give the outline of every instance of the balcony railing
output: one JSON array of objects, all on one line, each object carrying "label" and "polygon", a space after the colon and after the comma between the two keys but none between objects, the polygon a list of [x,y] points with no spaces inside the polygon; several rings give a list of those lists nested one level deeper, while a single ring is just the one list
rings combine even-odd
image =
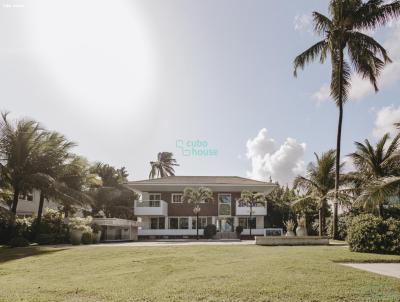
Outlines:
[{"label": "balcony railing", "polygon": [[[248,206],[244,206],[242,205],[244,204],[239,201],[237,201],[236,204],[236,215],[239,216],[250,216],[250,207]],[[266,205],[258,204],[257,206],[253,206],[251,215],[254,216],[263,216],[267,215],[267,209]]]},{"label": "balcony railing", "polygon": [[134,208],[134,212],[136,216],[167,216],[168,214],[168,203],[162,200],[144,200],[142,201],[135,201]]}]

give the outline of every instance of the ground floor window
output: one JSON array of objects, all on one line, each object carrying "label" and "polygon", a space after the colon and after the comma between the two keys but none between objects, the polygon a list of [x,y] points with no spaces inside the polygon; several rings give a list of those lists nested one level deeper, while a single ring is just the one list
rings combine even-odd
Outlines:
[{"label": "ground floor window", "polygon": [[239,225],[243,227],[245,229],[249,229],[250,227],[252,228],[256,228],[256,217],[240,217],[239,220]]},{"label": "ground floor window", "polygon": [[188,217],[172,217],[170,218],[169,219],[169,229],[188,229],[189,227],[189,221]]},{"label": "ground floor window", "polygon": [[165,217],[152,217],[151,219],[150,228],[153,229],[165,229]]},{"label": "ground floor window", "polygon": [[[212,224],[212,217],[210,216],[208,217],[199,217],[199,229],[204,229],[207,225]],[[196,217],[192,217],[192,229],[196,229]]]}]

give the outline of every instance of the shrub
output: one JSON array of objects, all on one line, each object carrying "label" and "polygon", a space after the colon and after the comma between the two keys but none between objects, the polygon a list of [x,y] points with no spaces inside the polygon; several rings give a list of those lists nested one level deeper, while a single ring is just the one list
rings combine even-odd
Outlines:
[{"label": "shrub", "polygon": [[87,231],[83,233],[82,236],[81,242],[84,244],[91,244],[92,242],[92,232],[87,232]]},{"label": "shrub", "polygon": [[237,225],[235,230],[238,236],[240,236],[243,231],[243,226],[239,225]]},{"label": "shrub", "polygon": [[204,237],[208,239],[210,239],[216,234],[217,230],[215,225],[214,224],[210,224],[206,226],[204,230]]},{"label": "shrub", "polygon": [[26,238],[19,236],[17,237],[15,237],[10,240],[9,245],[12,247],[24,247],[29,246],[29,242]]},{"label": "shrub", "polygon": [[[51,244],[68,243],[68,228],[64,221],[64,215],[59,211],[51,209],[45,209],[40,225],[39,227],[37,224],[37,218],[34,222],[32,228],[36,230],[37,237],[34,240],[40,244]],[[53,242],[49,242],[50,238],[53,238]],[[39,242],[40,240],[45,240],[41,242]],[[40,238],[39,236],[44,236]]]},{"label": "shrub", "polygon": [[44,245],[53,244],[57,242],[56,237],[52,234],[38,234],[38,235],[35,240],[39,245]]},{"label": "shrub", "polygon": [[14,233],[13,228],[11,223],[13,219],[13,215],[12,212],[0,206],[0,244],[5,244],[9,242],[9,241],[12,237],[12,233]]},{"label": "shrub", "polygon": [[376,217],[370,214],[365,214],[354,217],[348,227],[348,233],[347,240],[352,251],[361,252],[387,253],[400,254],[400,221],[393,219],[384,220],[380,217]]},{"label": "shrub", "polygon": [[85,218],[77,217],[70,218],[68,224],[69,228],[72,229],[81,231],[86,232],[90,232],[91,230],[90,225],[92,220],[93,219],[89,216]]},{"label": "shrub", "polygon": [[[351,219],[355,216],[348,214],[343,214],[338,217],[338,223],[337,228],[338,228],[337,232],[338,240],[346,240],[347,235],[348,231],[348,228],[351,222]],[[333,230],[332,231],[332,227],[331,218],[328,223],[327,229],[328,235],[331,235]]]},{"label": "shrub", "polygon": [[94,223],[91,225],[91,228],[94,234],[95,233],[99,233],[101,230],[101,228],[98,224]]}]

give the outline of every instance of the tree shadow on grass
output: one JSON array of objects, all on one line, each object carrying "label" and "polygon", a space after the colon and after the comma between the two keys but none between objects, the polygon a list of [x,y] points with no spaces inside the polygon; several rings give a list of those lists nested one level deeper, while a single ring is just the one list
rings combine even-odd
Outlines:
[{"label": "tree shadow on grass", "polygon": [[28,257],[45,255],[46,254],[50,254],[61,251],[65,250],[65,248],[53,248],[47,247],[32,246],[28,247],[18,248],[0,247],[0,264],[2,264],[6,262],[24,258]]}]

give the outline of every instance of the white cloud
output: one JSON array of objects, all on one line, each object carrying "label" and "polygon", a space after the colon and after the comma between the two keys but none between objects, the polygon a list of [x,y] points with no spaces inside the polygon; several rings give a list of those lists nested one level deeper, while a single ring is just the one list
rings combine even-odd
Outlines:
[{"label": "white cloud", "polygon": [[312,33],[312,16],[309,14],[297,14],[294,18],[294,27],[295,31],[305,32]]},{"label": "white cloud", "polygon": [[[387,50],[392,62],[387,65],[386,66],[378,79],[378,87],[381,88],[389,87],[400,80],[400,22],[392,22],[389,26],[392,30],[387,40],[382,44]],[[359,75],[354,74],[351,81],[352,85],[350,92],[349,99],[354,101],[360,100],[369,95],[374,93],[373,87],[369,81],[361,78]],[[321,102],[330,99],[329,92],[329,86],[325,83],[311,97],[319,102]]]},{"label": "white cloud", "polygon": [[373,131],[373,136],[377,139],[381,137],[386,133],[390,133],[392,137],[398,133],[398,131],[394,125],[394,123],[400,123],[400,106],[396,107],[392,105],[390,106],[384,107],[377,112]]},{"label": "white cloud", "polygon": [[247,149],[247,157],[251,160],[252,170],[247,172],[247,176],[256,179],[266,181],[271,176],[274,181],[278,181],[282,184],[290,184],[295,176],[304,173],[305,166],[303,158],[304,156],[306,145],[305,143],[298,143],[294,138],[287,138],[282,145],[278,146],[274,139],[268,137],[268,132],[266,128],[262,128],[255,138],[248,140],[246,145]]}]

